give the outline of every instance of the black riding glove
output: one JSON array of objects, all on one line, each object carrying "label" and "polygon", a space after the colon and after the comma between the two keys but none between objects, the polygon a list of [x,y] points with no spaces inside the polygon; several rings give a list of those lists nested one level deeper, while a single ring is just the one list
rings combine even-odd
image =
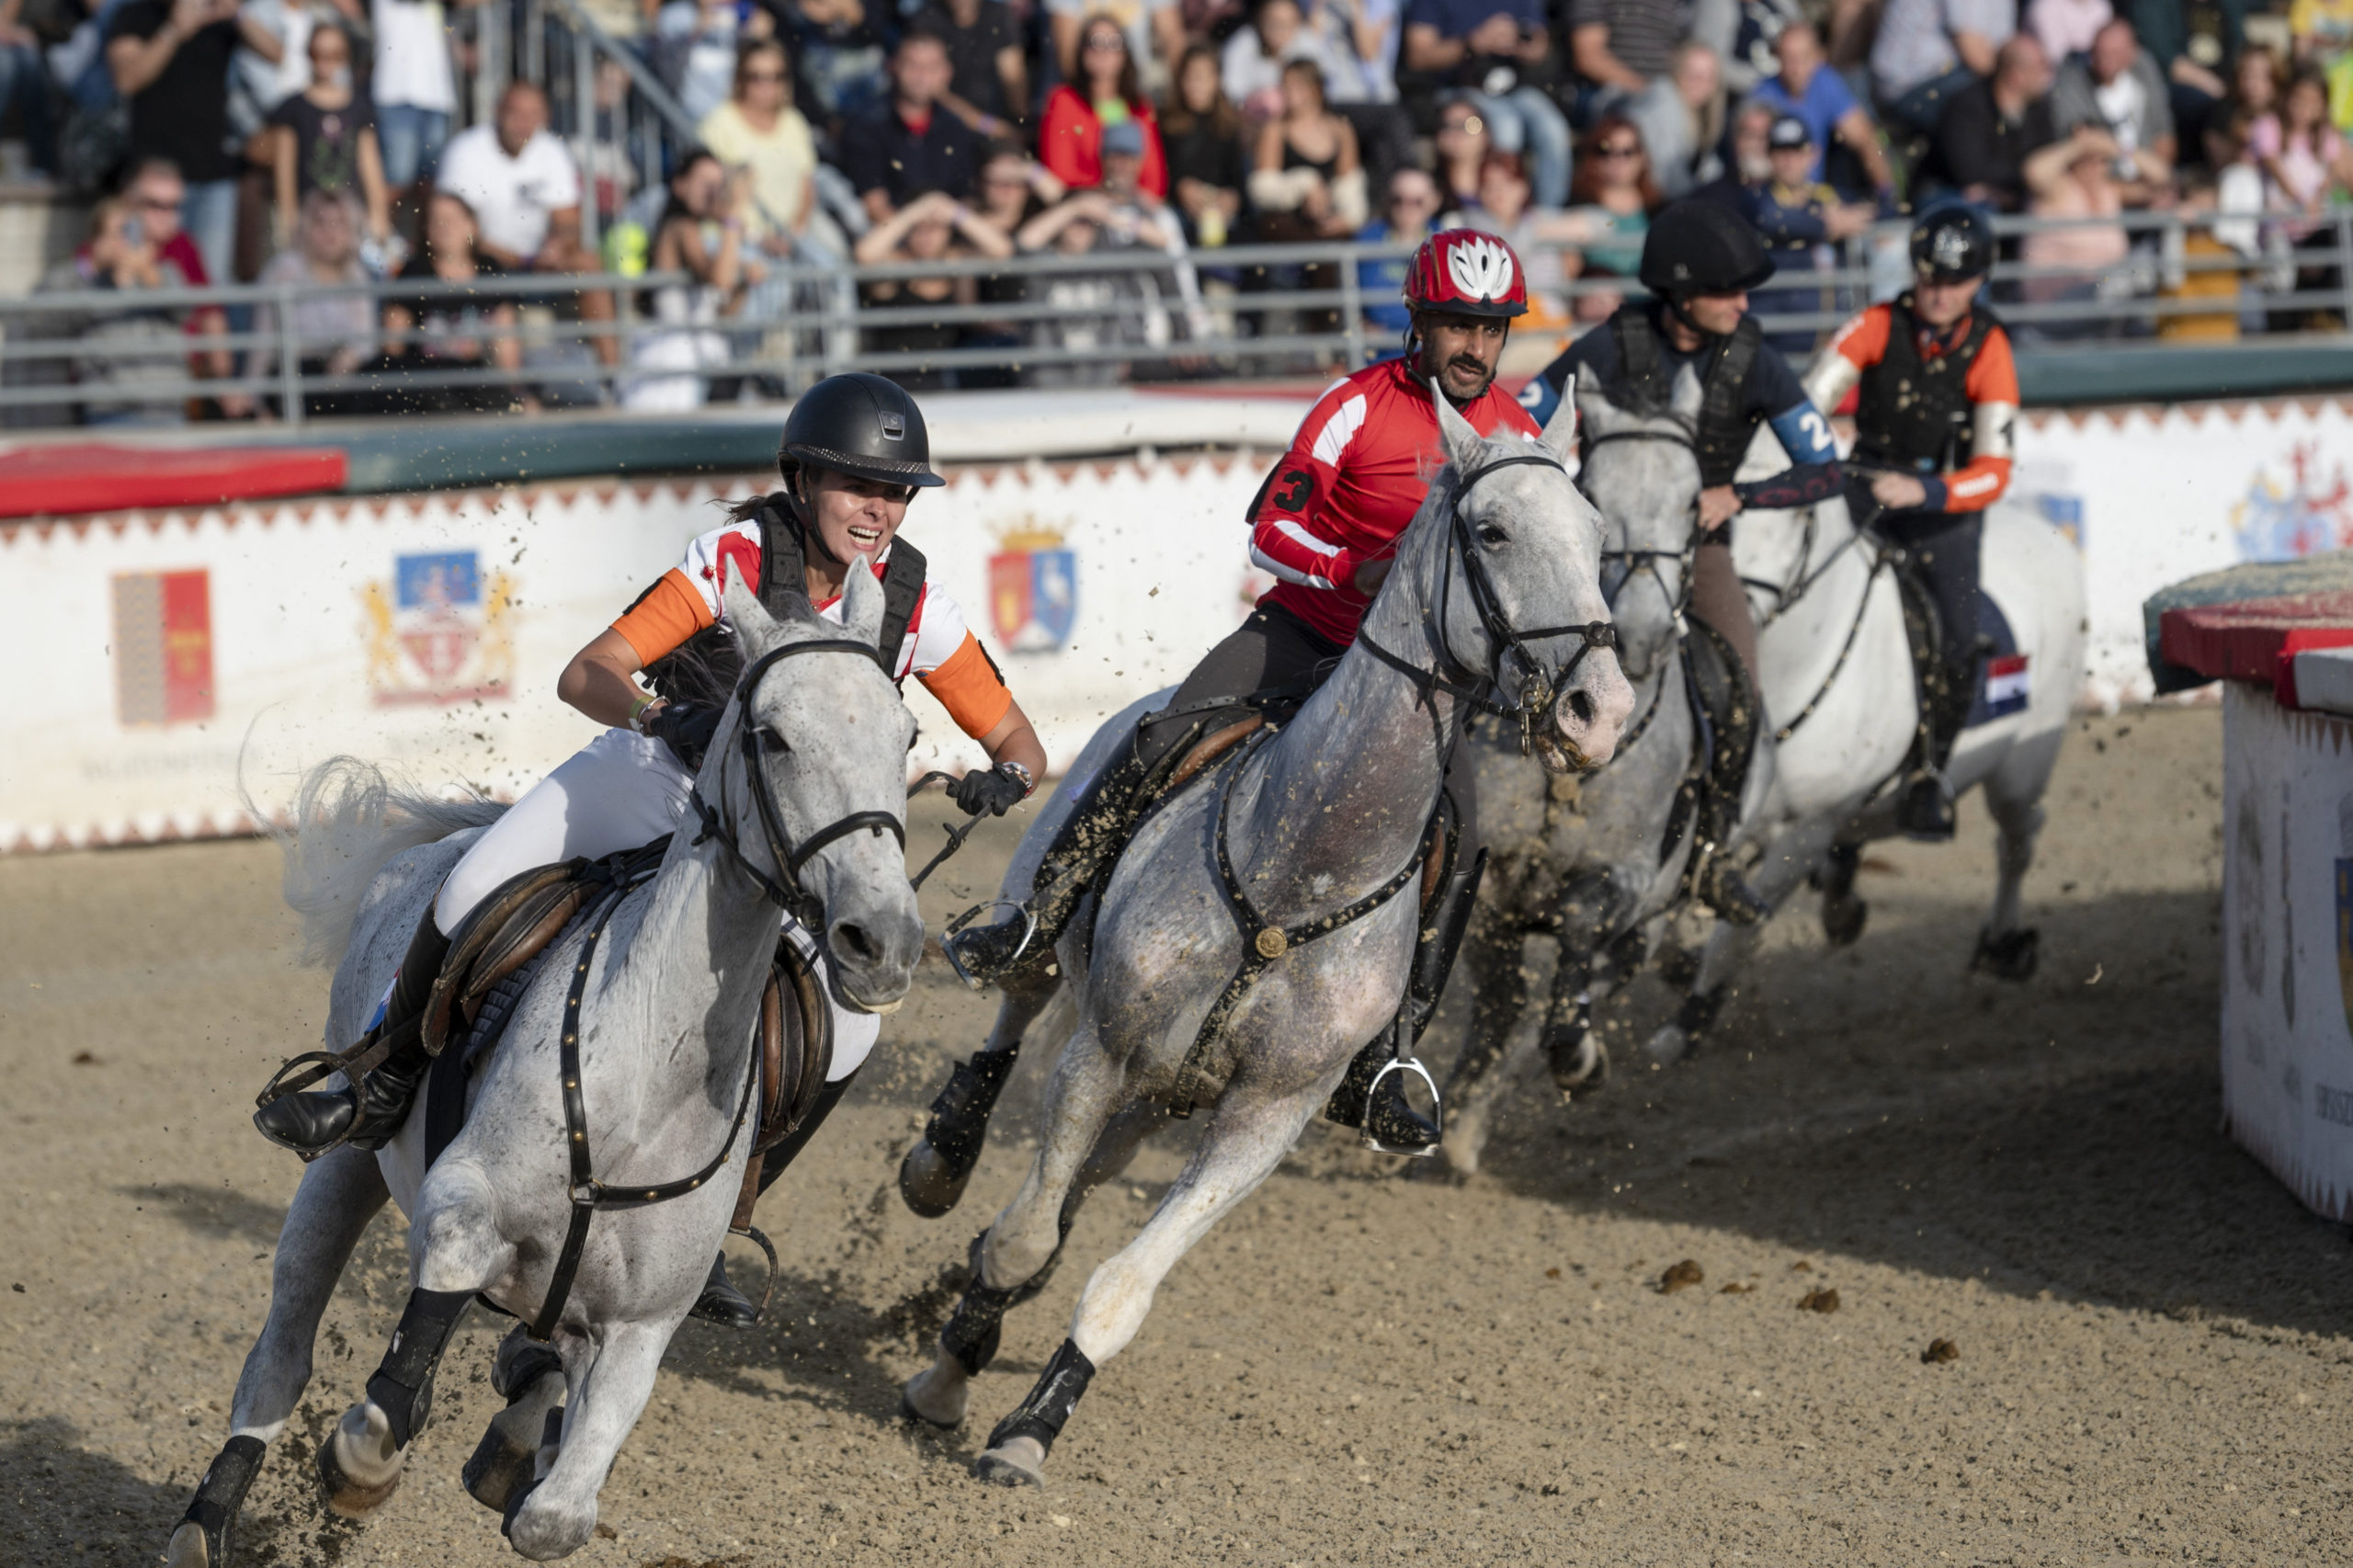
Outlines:
[{"label": "black riding glove", "polygon": [[722,717],[721,708],[688,702],[667,701],[646,718],[643,733],[665,744],[688,772],[699,772]]},{"label": "black riding glove", "polygon": [[1026,798],[1029,788],[1022,779],[1006,771],[992,769],[968,771],[951,786],[949,792],[958,806],[968,814],[976,816],[984,812],[1000,817],[1011,807]]}]

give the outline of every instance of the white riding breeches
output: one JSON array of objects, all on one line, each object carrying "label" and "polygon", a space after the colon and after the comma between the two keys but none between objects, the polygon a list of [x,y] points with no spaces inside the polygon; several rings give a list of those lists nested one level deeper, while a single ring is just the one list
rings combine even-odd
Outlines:
[{"label": "white riding breeches", "polygon": [[[692,778],[663,743],[629,730],[607,729],[519,799],[474,841],[443,882],[435,904],[435,922],[445,935],[452,932],[473,907],[510,878],[536,867],[579,858],[596,858],[637,847],[676,829],[687,814]],[[879,1039],[880,1017],[846,1008],[833,995],[827,959],[813,936],[785,915],[782,927],[825,975],[835,1039],[828,1081],[840,1080],[862,1063]]]}]

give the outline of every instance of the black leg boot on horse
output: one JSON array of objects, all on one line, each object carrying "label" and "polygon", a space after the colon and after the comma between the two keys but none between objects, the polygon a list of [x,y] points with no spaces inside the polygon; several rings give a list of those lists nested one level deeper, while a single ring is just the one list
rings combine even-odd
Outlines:
[{"label": "black leg boot on horse", "polygon": [[1946,775],[1951,754],[1974,701],[1979,679],[1979,658],[1973,650],[1966,662],[1945,663],[1920,684],[1924,716],[1917,765],[1905,780],[1897,809],[1897,823],[1908,836],[1925,842],[1945,842],[1953,838],[1956,829],[1955,794]]},{"label": "black leg boot on horse", "polygon": [[424,1045],[420,1025],[451,943],[438,926],[434,907],[428,903],[397,973],[381,1018],[362,1043],[391,1042],[385,1057],[351,1086],[335,1090],[312,1090],[282,1095],[263,1105],[253,1117],[263,1137],[310,1160],[346,1142],[363,1150],[379,1150],[400,1131],[432,1061]]},{"label": "black leg boot on horse", "polygon": [[1953,748],[1976,699],[1983,651],[1978,617],[1982,516],[1925,515],[1888,528],[1907,549],[1906,574],[1916,596],[1911,619],[1922,715],[1920,740],[1914,768],[1904,780],[1897,809],[1898,825],[1912,838],[1933,842],[1949,841],[1955,831],[1954,793],[1945,774]]}]

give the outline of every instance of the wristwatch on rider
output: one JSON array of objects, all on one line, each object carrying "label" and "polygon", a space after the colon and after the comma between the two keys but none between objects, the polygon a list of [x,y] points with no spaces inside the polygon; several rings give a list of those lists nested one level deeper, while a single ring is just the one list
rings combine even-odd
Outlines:
[{"label": "wristwatch on rider", "polygon": [[667,700],[662,697],[641,694],[632,703],[629,720],[630,728],[642,735],[649,733],[646,726],[648,719],[665,706]]},{"label": "wristwatch on rider", "polygon": [[1035,790],[1035,778],[1025,766],[1017,761],[1006,759],[998,762],[995,766],[996,771],[1015,778],[1022,785],[1025,798]]}]

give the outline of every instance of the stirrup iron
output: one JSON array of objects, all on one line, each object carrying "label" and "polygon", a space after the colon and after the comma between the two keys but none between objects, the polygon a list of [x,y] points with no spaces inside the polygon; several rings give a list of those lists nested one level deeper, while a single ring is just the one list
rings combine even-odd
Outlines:
[{"label": "stirrup iron", "polygon": [[1429,1120],[1442,1131],[1442,1099],[1433,1076],[1415,1056],[1395,1057],[1376,1071],[1367,1090],[1365,1115],[1359,1129],[1359,1144],[1371,1152],[1404,1157],[1427,1157],[1435,1155],[1441,1146],[1438,1141],[1427,1145],[1395,1144],[1379,1138],[1374,1128],[1381,1087],[1391,1075],[1409,1074],[1419,1077],[1428,1089],[1433,1102]]},{"label": "stirrup iron", "polygon": [[975,992],[983,990],[988,982],[972,974],[959,959],[952,938],[985,912],[1002,909],[1013,910],[1027,924],[1022,937],[1006,964],[1005,972],[1011,972],[1019,963],[1037,934],[1039,923],[1035,911],[1029,903],[997,899],[978,904],[951,920],[943,931],[940,946],[943,956],[952,971],[967,988]]}]

